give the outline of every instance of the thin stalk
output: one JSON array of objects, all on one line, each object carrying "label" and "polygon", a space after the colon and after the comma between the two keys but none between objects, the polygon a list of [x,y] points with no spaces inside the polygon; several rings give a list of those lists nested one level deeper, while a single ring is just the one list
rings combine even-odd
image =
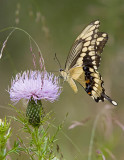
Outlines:
[{"label": "thin stalk", "polygon": [[96,129],[98,121],[101,116],[104,112],[106,108],[105,106],[99,113],[99,115],[98,113],[94,121],[92,129],[90,141],[89,148],[88,156],[88,160],[91,160],[92,155],[93,145],[95,134]]},{"label": "thin stalk", "polygon": [[[38,50],[39,54],[40,53],[43,64],[43,65],[45,69],[44,61],[42,57],[42,53],[38,45],[35,40],[31,37],[29,33],[22,29],[17,27],[7,27],[9,28],[5,28],[1,30],[0,31],[1,32],[3,32],[7,30],[13,29],[10,33],[5,42],[6,43],[8,39],[16,29],[17,30],[24,32],[27,36],[28,34],[29,39],[32,40],[36,46]],[[3,51],[3,50],[5,46],[4,44],[1,51],[2,53]],[[30,47],[31,45],[31,41],[30,42]],[[0,57],[1,59],[2,54]]]},{"label": "thin stalk", "polygon": [[92,153],[93,145],[95,134],[96,129],[98,120],[100,116],[100,114],[98,114],[95,119],[93,125],[91,135],[89,147],[88,158],[88,160],[91,160]]}]

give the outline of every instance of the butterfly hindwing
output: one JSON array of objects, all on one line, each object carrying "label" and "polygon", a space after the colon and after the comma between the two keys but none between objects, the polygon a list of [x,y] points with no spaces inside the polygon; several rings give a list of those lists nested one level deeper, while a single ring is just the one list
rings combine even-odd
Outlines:
[{"label": "butterfly hindwing", "polygon": [[101,76],[97,71],[92,68],[88,67],[76,67],[71,69],[70,70],[70,74],[71,78],[77,81],[85,90],[88,94],[88,95],[92,96],[92,97],[97,103],[100,100],[104,101],[104,97],[102,96],[101,95],[102,92],[104,95],[104,91],[105,91],[103,87],[103,81]]},{"label": "butterfly hindwing", "polygon": [[95,69],[88,67],[84,66],[83,69],[85,73],[85,81],[86,85],[85,85],[86,87],[84,88],[85,90],[88,94],[88,95],[92,96],[92,97],[96,102],[100,102],[98,101],[100,100],[104,101],[104,97],[103,98],[102,94],[104,95],[105,89],[103,87],[103,83],[104,83],[100,74]]},{"label": "butterfly hindwing", "polygon": [[117,105],[117,103],[110,98],[110,97],[105,94],[105,89],[103,87],[104,83],[101,76],[99,72],[98,72],[92,68],[88,67],[74,67],[76,68],[72,68],[70,71],[71,80],[69,80],[69,83],[73,90],[76,92],[78,91],[75,83],[73,80],[73,79],[77,81],[85,90],[89,96],[91,96],[96,102],[103,101],[103,103],[106,98],[110,103],[112,103],[113,105]]}]

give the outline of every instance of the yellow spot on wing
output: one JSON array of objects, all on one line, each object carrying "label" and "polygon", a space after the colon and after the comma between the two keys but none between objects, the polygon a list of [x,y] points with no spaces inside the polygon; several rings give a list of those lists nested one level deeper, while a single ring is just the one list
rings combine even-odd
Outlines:
[{"label": "yellow spot on wing", "polygon": [[93,38],[91,36],[89,37],[84,40],[89,41]]},{"label": "yellow spot on wing", "polygon": [[94,34],[94,38],[97,38],[99,36],[96,34]]},{"label": "yellow spot on wing", "polygon": [[89,46],[90,45],[90,41],[88,41],[84,43],[84,46]]},{"label": "yellow spot on wing", "polygon": [[95,51],[90,51],[89,54],[90,56],[95,55]]},{"label": "yellow spot on wing", "polygon": [[87,51],[87,47],[84,47],[82,50],[82,52],[86,52]]},{"label": "yellow spot on wing", "polygon": [[108,35],[105,33],[103,33],[102,36],[105,37]]},{"label": "yellow spot on wing", "polygon": [[98,24],[101,23],[97,20],[97,22],[96,20],[94,24]]},{"label": "yellow spot on wing", "polygon": [[99,37],[98,39],[97,37],[97,41],[103,41],[103,37]]},{"label": "yellow spot on wing", "polygon": [[94,46],[89,46],[88,49],[89,51],[94,50]]},{"label": "yellow spot on wing", "polygon": [[81,55],[79,56],[83,57],[87,54],[85,53],[81,53]]},{"label": "yellow spot on wing", "polygon": [[100,96],[93,90],[92,89],[92,94],[95,99],[98,99],[96,98]]}]

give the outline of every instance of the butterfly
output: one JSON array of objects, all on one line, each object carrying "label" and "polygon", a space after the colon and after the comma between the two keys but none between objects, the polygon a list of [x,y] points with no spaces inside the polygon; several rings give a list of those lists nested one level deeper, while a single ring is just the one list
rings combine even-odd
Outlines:
[{"label": "butterfly", "polygon": [[91,22],[81,33],[77,38],[71,48],[66,61],[65,65],[65,69],[60,69],[60,73],[61,75],[64,79],[64,81],[67,81],[76,94],[78,91],[75,81],[79,83],[84,89],[87,93],[90,96],[97,102],[107,100],[115,106],[118,104],[110,98],[110,97],[106,95],[104,87],[103,88],[104,83],[100,74],[98,71],[98,68],[100,64],[102,51],[108,39],[108,34],[104,32],[99,32],[100,21],[96,19],[96,21]]}]

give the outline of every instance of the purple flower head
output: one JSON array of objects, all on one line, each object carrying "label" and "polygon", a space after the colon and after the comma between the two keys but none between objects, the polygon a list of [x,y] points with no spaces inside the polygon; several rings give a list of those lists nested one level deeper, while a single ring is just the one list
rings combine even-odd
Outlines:
[{"label": "purple flower head", "polygon": [[15,78],[16,79],[12,79],[11,86],[11,88],[7,91],[9,92],[11,101],[16,102],[16,103],[21,99],[23,98],[24,99],[30,100],[31,98],[35,101],[43,99],[52,102],[58,99],[59,96],[61,92],[61,88],[59,85],[59,81],[58,77],[54,76],[54,74],[49,73],[45,71],[43,72],[35,70],[37,71],[35,71],[29,70],[22,73],[18,73]]}]

